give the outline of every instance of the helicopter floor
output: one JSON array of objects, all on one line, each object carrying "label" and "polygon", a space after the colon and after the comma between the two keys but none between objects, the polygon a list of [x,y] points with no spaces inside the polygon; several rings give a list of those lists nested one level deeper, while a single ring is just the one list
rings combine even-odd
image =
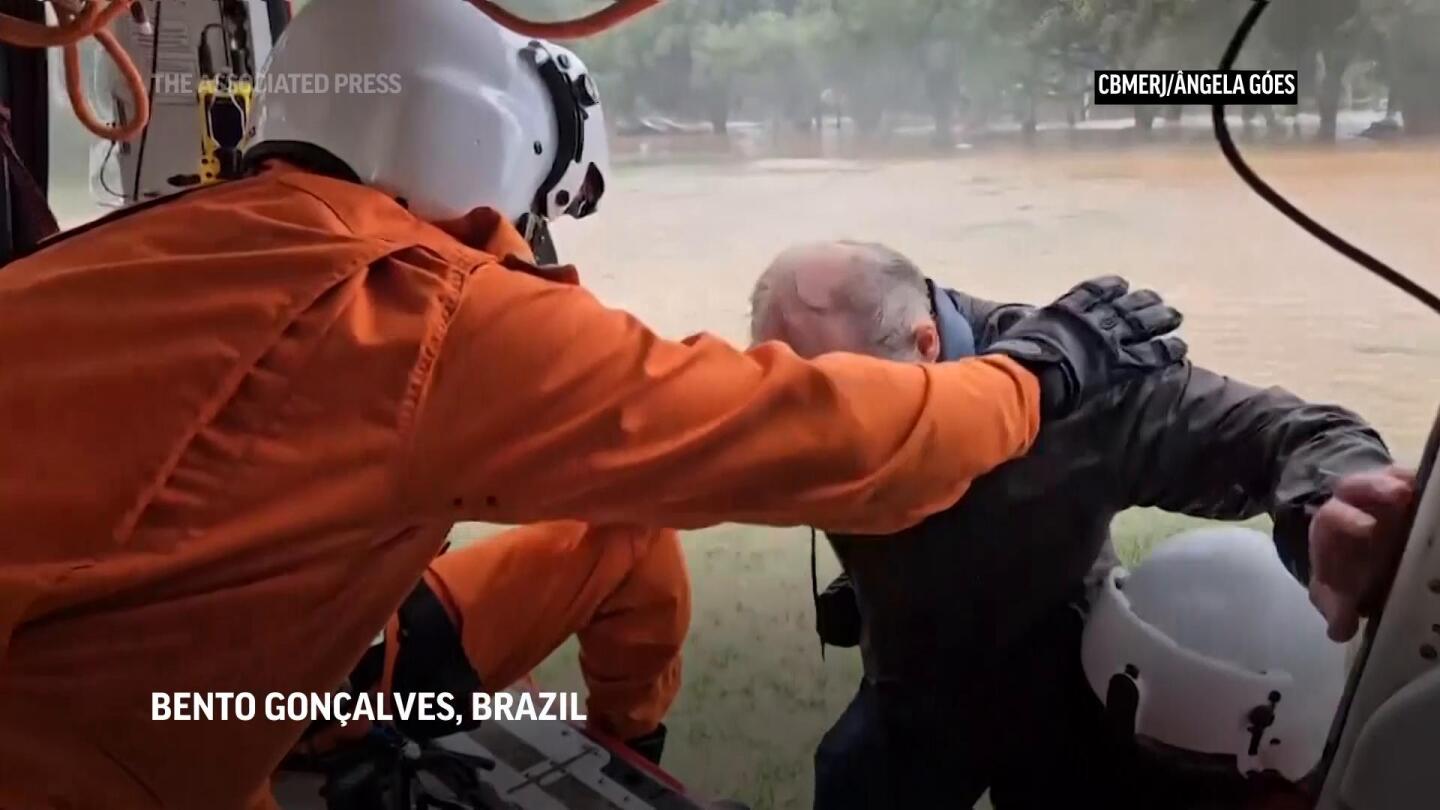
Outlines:
[{"label": "helicopter floor", "polygon": [[[639,765],[577,727],[558,721],[517,720],[487,722],[475,731],[437,740],[437,745],[460,753],[484,756],[496,761],[494,769],[477,771],[490,799],[482,810],[700,810],[704,805],[684,795],[683,790],[652,770]],[[318,775],[282,772],[273,782],[275,799],[283,810],[323,810],[326,805],[320,791],[322,780]]]}]

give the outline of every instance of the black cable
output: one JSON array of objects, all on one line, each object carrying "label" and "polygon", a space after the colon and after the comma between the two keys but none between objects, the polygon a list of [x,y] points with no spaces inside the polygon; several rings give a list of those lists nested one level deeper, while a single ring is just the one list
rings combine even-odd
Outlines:
[{"label": "black cable", "polygon": [[109,186],[106,176],[106,170],[111,160],[117,145],[117,141],[111,140],[105,154],[100,168],[99,181],[103,190],[109,194],[123,201],[126,198],[123,192],[117,192]]},{"label": "black cable", "polygon": [[[221,45],[223,49],[227,48],[224,27],[218,23],[211,23],[202,27],[199,34],[198,55],[201,78],[211,78],[218,75],[208,41],[208,32],[212,29],[220,29],[222,37]],[[229,62],[227,53],[227,66]]]},{"label": "black cable", "polygon": [[[1262,198],[1303,229],[1340,253],[1409,295],[1436,313],[1440,315],[1440,297],[1339,236],[1298,209],[1257,175],[1242,158],[1232,138],[1225,120],[1225,105],[1217,104],[1212,107],[1214,131],[1222,152],[1231,166],[1244,182]],[[1231,70],[1246,39],[1268,4],[1268,0],[1253,0],[1253,4],[1245,16],[1223,55],[1219,68],[1223,71]]]},{"label": "black cable", "polygon": [[158,56],[160,45],[163,0],[156,0],[155,5],[154,31],[152,35],[152,54],[147,101],[147,122],[142,132],[138,149],[133,184],[132,202],[138,202],[143,164],[150,126],[153,122],[155,92],[158,69]]}]

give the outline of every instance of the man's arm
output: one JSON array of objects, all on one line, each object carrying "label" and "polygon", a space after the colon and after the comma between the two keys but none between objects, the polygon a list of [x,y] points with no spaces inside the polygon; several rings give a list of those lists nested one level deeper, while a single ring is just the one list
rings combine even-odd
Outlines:
[{"label": "man's arm", "polygon": [[1335,406],[1308,403],[1279,388],[1260,389],[1186,363],[1134,383],[1122,400],[1116,419],[1120,475],[1134,505],[1158,507],[1195,516],[1222,519],[1244,519],[1266,511],[1274,518],[1274,536],[1281,556],[1300,579],[1307,582],[1311,571],[1307,542],[1310,521],[1318,507],[1327,500],[1338,477],[1391,464],[1390,456],[1378,433],[1354,413]]},{"label": "man's arm", "polygon": [[896,531],[956,502],[974,478],[1028,449],[1039,427],[1039,393],[1035,377],[1011,360],[991,357],[934,366],[896,364],[859,356],[833,354],[808,363],[777,343],[743,353],[705,335],[681,343],[661,340],[628,314],[604,308],[584,290],[491,266],[468,280],[416,403],[400,485],[409,511],[436,518],[516,523],[564,519],[691,528],[729,521],[783,525],[812,524],[829,530],[876,534]]}]

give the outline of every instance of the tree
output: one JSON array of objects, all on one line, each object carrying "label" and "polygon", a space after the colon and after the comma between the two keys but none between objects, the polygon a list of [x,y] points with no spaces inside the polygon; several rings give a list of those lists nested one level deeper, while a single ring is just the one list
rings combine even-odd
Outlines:
[{"label": "tree", "polygon": [[[1029,132],[1037,126],[1036,105],[1040,98],[1079,98],[1094,68],[1191,69],[1215,65],[1249,0],[669,0],[634,22],[576,46],[595,69],[616,119],[636,118],[648,109],[702,116],[723,133],[739,108],[785,124],[807,128],[818,115],[822,96],[832,105],[842,104],[863,133],[881,133],[896,114],[930,113],[937,146],[948,146],[958,111],[965,106],[975,126],[1008,108]],[[1240,59],[1238,67],[1299,69],[1302,97],[1315,99],[1321,118],[1320,137],[1332,138],[1348,67],[1360,59],[1374,59],[1393,91],[1391,97],[1412,132],[1440,130],[1440,60],[1433,43],[1440,39],[1440,0],[1313,0],[1275,5]],[[563,17],[594,9],[601,0],[536,0]],[[1160,109],[1144,107],[1135,110],[1137,127],[1148,128]]]},{"label": "tree", "polygon": [[[1122,69],[1184,69],[1212,67],[1217,63],[1229,35],[1244,9],[1244,0],[1223,0],[1219,3],[1196,0],[1078,0],[1077,13],[1093,33],[1096,46],[1112,66]],[[1149,131],[1160,109],[1143,105],[1135,110],[1136,128]]]},{"label": "tree", "polygon": [[[704,3],[700,0],[671,0],[623,25],[598,36],[572,44],[596,76],[614,118],[621,121],[636,119],[645,107],[652,106],[689,112],[693,101],[689,80],[693,30],[702,16]],[[559,0],[551,3],[564,9],[555,16],[572,16],[578,12],[593,10],[594,3]]]},{"label": "tree", "polygon": [[1389,81],[1393,107],[1399,111],[1406,135],[1430,136],[1440,134],[1440,49],[1435,44],[1440,41],[1440,0],[1366,0],[1364,7],[1383,44],[1382,64]]},{"label": "tree", "polygon": [[1360,13],[1360,0],[1310,0],[1303,4],[1278,4],[1268,12],[1262,34],[1279,58],[1299,70],[1306,94],[1315,96],[1320,122],[1317,138],[1332,142],[1336,134],[1336,123],[1345,72],[1355,59],[1366,24]]},{"label": "tree", "polygon": [[711,121],[717,132],[724,132],[726,115],[733,102],[742,98],[758,105],[768,115],[807,129],[817,116],[826,63],[821,56],[831,48],[839,32],[833,15],[806,12],[797,8],[790,16],[775,8],[759,8],[736,18],[708,21],[697,27],[693,81],[698,90],[711,98]]}]

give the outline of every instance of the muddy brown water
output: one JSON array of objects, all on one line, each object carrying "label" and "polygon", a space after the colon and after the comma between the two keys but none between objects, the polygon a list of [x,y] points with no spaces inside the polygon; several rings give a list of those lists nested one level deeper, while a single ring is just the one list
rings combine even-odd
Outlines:
[{"label": "muddy brown water", "polygon": [[[665,139],[625,139],[615,145],[619,161],[600,214],[582,222],[564,221],[555,228],[563,259],[579,264],[584,281],[605,303],[632,311],[665,336],[678,337],[702,330],[745,341],[750,284],[775,252],[796,241],[842,238],[882,241],[908,254],[937,281],[996,299],[1041,302],[1085,277],[1113,272],[1160,291],[1186,313],[1184,333],[1199,363],[1254,383],[1284,385],[1307,397],[1340,402],[1374,420],[1402,459],[1416,459],[1440,402],[1440,320],[1295,227],[1243,186],[1213,147],[1197,142],[1111,148],[1023,149],[987,146],[941,158],[881,157],[874,150],[787,148],[779,158],[704,135]],[[1252,144],[1245,148],[1257,170],[1313,217],[1430,287],[1440,287],[1440,145],[1408,147],[1352,141],[1332,149]],[[67,174],[54,197],[61,223],[75,224],[101,213]],[[862,157],[828,158],[811,155],[846,151]]]},{"label": "muddy brown water", "polygon": [[[580,265],[584,281],[605,302],[634,312],[664,335],[678,337],[703,328],[739,342],[746,339],[749,285],[775,252],[796,241],[841,238],[883,241],[911,256],[932,278],[987,297],[1042,302],[1084,277],[1114,272],[1160,291],[1186,313],[1184,332],[1198,363],[1251,382],[1286,386],[1306,397],[1342,402],[1374,421],[1403,459],[1417,457],[1440,399],[1440,320],[1295,227],[1243,186],[1213,149],[1177,148],[1035,152],[996,150],[932,160],[777,158],[713,164],[628,166],[617,172],[600,215],[556,229],[563,257]],[[1440,287],[1439,149],[1351,146],[1334,149],[1262,148],[1250,150],[1253,165],[1303,209],[1371,252],[1432,287]]]}]

